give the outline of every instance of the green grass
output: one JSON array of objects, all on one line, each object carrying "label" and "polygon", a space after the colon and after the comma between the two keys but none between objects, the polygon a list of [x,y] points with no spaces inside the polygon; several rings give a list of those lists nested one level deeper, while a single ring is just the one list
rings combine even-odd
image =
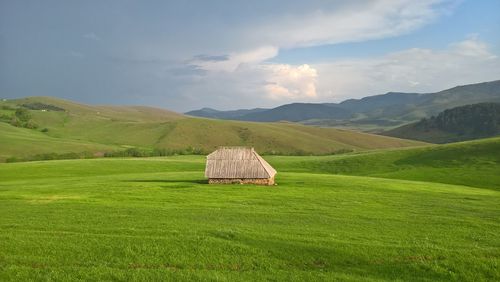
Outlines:
[{"label": "green grass", "polygon": [[[0,101],[0,106],[18,107],[27,103],[40,103],[52,105],[65,109],[67,111],[50,111],[30,110],[33,119],[39,126],[38,130],[18,129],[4,122],[0,122],[0,155],[0,161],[10,157],[23,157],[38,154],[60,152],[53,149],[66,142],[66,149],[76,152],[88,150],[93,153],[102,152],[102,147],[111,151],[126,147],[135,147],[147,149],[160,148],[158,149],[184,150],[188,148],[194,148],[208,153],[219,146],[253,146],[260,152],[284,154],[329,154],[349,150],[359,151],[376,149],[418,146],[426,143],[331,128],[311,127],[288,123],[263,123],[216,120],[188,117],[165,110],[146,107],[100,106],[90,106],[48,97],[31,97],[18,100]],[[20,135],[7,133],[15,130],[22,131],[32,139],[34,143],[45,144],[48,146],[32,146],[24,141]],[[41,135],[39,131],[45,128],[49,131]],[[17,146],[5,146],[12,143]],[[87,146],[92,143],[94,147]]]},{"label": "green grass", "polygon": [[22,158],[31,156],[42,153],[56,152],[60,153],[69,153],[74,152],[78,153],[83,152],[103,152],[121,149],[119,146],[107,145],[79,140],[55,138],[38,131],[24,128],[15,127],[5,123],[0,122],[0,162],[8,158],[13,156]]},{"label": "green grass", "polygon": [[[500,277],[500,195],[496,180],[500,163],[497,158],[499,138],[482,141],[415,149],[385,151],[330,157],[267,157],[278,171],[277,186],[270,187],[243,185],[207,185],[203,179],[204,158],[200,156],[180,156],[163,158],[74,160],[0,164],[0,281],[59,281],[134,280],[138,281],[195,280],[234,281],[242,280],[303,281],[383,281],[388,280],[411,281],[498,281]],[[435,183],[434,174],[448,167],[455,168],[444,175]],[[484,169],[486,173],[463,179],[460,175]],[[408,169],[394,170],[395,165],[405,160]],[[460,178],[463,185],[444,184]],[[344,164],[345,172],[337,171],[340,162]],[[481,182],[481,178],[493,177],[490,183]],[[419,170],[419,181],[405,180],[414,178]]]}]

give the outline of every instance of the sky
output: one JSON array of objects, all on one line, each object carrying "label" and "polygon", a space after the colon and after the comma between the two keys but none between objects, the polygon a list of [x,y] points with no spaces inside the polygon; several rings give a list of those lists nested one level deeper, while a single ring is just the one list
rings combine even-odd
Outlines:
[{"label": "sky", "polygon": [[261,0],[247,1],[223,0],[167,0],[118,0],[56,1],[0,0],[0,97],[53,96],[93,104],[149,105],[181,112],[206,107],[223,110],[244,108],[271,107],[294,102],[335,102],[390,92],[429,93],[460,85],[500,79],[500,0],[355,0],[345,1],[323,0]]}]

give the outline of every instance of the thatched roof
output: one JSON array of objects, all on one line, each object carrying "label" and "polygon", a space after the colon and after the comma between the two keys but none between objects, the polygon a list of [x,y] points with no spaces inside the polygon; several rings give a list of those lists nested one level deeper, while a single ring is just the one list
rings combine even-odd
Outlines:
[{"label": "thatched roof", "polygon": [[271,178],[275,176],[276,170],[269,165],[253,148],[243,147],[222,147],[207,156],[205,175],[208,178]]}]

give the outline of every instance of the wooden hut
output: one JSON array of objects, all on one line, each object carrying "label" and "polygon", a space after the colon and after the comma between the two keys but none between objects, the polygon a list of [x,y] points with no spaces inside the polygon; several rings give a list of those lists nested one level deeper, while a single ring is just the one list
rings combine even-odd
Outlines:
[{"label": "wooden hut", "polygon": [[276,170],[269,165],[253,148],[245,147],[220,147],[220,148],[208,155],[207,158],[205,174],[211,184],[218,184],[222,183],[227,184],[232,183],[249,184],[274,185],[274,178],[276,174]]}]

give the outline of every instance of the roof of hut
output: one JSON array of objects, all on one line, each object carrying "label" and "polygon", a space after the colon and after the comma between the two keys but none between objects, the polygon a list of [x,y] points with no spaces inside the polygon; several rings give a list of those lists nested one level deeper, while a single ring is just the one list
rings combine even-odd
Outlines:
[{"label": "roof of hut", "polygon": [[208,155],[207,160],[205,175],[208,178],[271,178],[275,176],[276,170],[269,165],[253,148],[245,147],[220,147],[220,148]]}]

